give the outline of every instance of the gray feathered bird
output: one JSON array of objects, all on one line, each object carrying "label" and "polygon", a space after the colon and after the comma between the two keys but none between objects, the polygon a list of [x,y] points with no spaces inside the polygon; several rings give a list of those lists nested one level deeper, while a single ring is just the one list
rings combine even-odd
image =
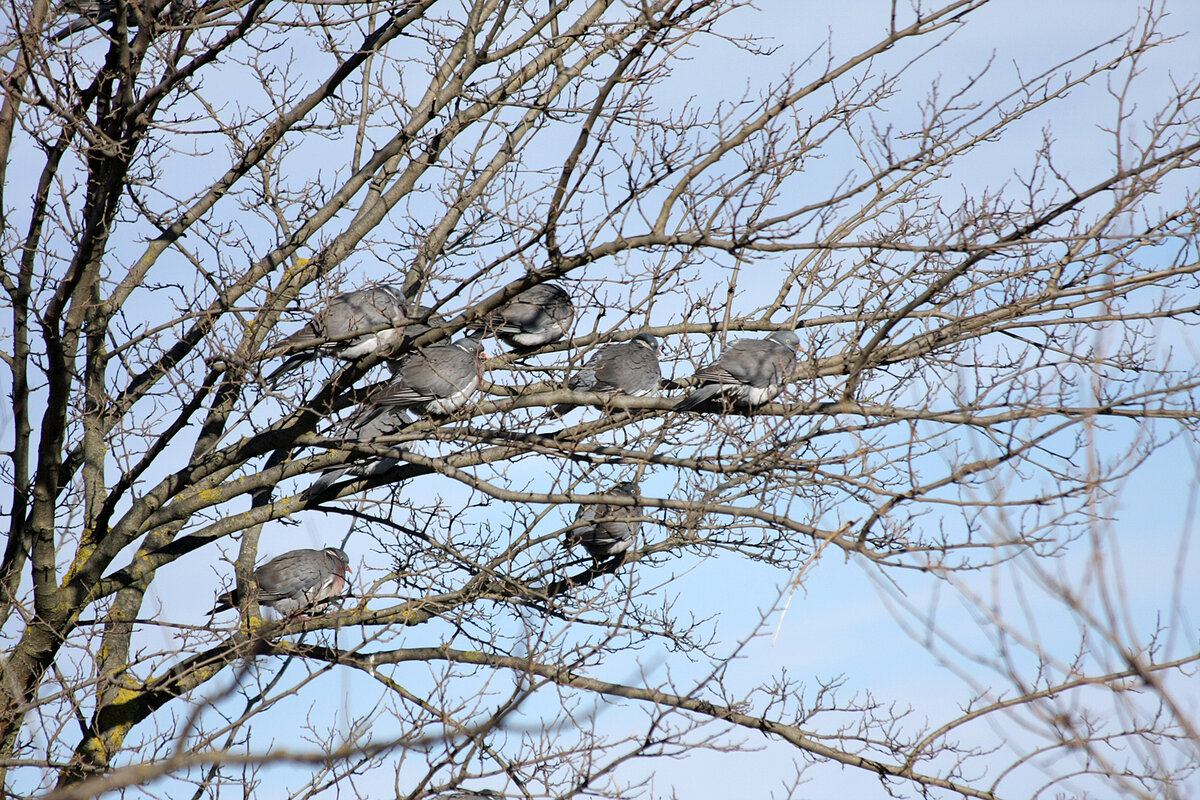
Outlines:
[{"label": "gray feathered bird", "polygon": [[[58,42],[81,30],[100,26],[116,19],[117,3],[113,0],[67,0],[60,5],[61,12],[78,14],[79,16],[57,32],[51,37],[53,41]],[[172,0],[168,3],[150,2],[140,3],[136,0],[131,0],[125,4],[125,12],[126,23],[129,28],[139,28],[141,14],[152,14],[169,25],[176,25],[182,22],[193,4],[192,0]]]},{"label": "gray feathered bird", "polygon": [[[649,334],[642,333],[627,342],[607,345],[599,349],[567,382],[570,390],[601,393],[616,392],[632,396],[645,396],[658,388],[661,382],[661,369],[658,357],[659,348],[657,339]],[[571,403],[562,403],[552,409],[552,414],[561,415],[575,406]]]},{"label": "gray feathered bird", "polygon": [[62,4],[62,10],[69,13],[75,13],[80,15],[52,36],[53,41],[60,41],[74,33],[87,28],[98,26],[115,19],[115,11],[116,5],[114,0],[70,0]]},{"label": "gray feathered bird", "polygon": [[541,283],[520,293],[490,315],[476,327],[487,335],[494,335],[513,347],[528,348],[541,346],[558,340],[567,335],[574,317],[574,311],[569,293],[560,286],[552,283]]},{"label": "gray feathered bird", "polygon": [[379,285],[334,296],[319,313],[301,329],[282,340],[263,354],[265,358],[273,358],[280,355],[291,354],[280,366],[267,376],[266,381],[272,384],[280,377],[302,364],[321,356],[331,356],[344,360],[356,360],[376,351],[397,344],[405,335],[411,339],[429,330],[429,324],[440,325],[443,321],[427,307],[410,305],[399,288],[389,285]]},{"label": "gray feathered bird", "polygon": [[736,340],[729,345],[715,363],[698,371],[694,377],[701,383],[700,387],[682,399],[674,408],[679,411],[693,410],[708,401],[719,397],[738,405],[752,407],[764,404],[779,394],[794,369],[799,337],[792,331],[775,331],[762,340]]},{"label": "gray feathered bird", "polygon": [[[300,549],[284,553],[254,570],[254,579],[258,587],[258,603],[270,607],[284,615],[291,615],[301,611],[323,611],[332,600],[342,595],[347,587],[346,574],[351,571],[347,554],[339,548],[328,547],[322,550]],[[242,599],[237,589],[220,595],[211,614],[237,607]]]},{"label": "gray feathered bird", "polygon": [[[605,503],[580,505],[575,517],[576,527],[566,532],[563,542],[569,547],[581,544],[591,557],[598,563],[615,558],[620,558],[633,545],[642,524],[640,518],[643,513],[640,505],[612,505]],[[618,484],[607,490],[604,494],[633,498],[637,497],[637,484],[627,481]]]},{"label": "gray feathered bird", "polygon": [[[80,15],[52,36],[53,41],[58,42],[79,31],[103,25],[116,19],[116,0],[68,0],[59,7],[64,12]],[[131,28],[137,28],[139,24],[137,16],[133,11],[134,3],[126,3],[126,23]]]},{"label": "gray feathered bird", "polygon": [[[406,408],[425,415],[448,415],[466,405],[478,390],[482,377],[482,341],[469,335],[452,343],[433,345],[392,364],[393,379],[368,397],[347,424],[347,439],[363,442],[394,432],[404,420],[403,412]],[[396,457],[372,458],[326,472],[303,493],[306,498],[320,496],[339,479],[348,474],[361,477],[382,473],[396,464]]]},{"label": "gray feathered bird", "polygon": [[451,343],[433,345],[391,364],[393,380],[367,398],[367,405],[387,409],[413,408],[424,414],[448,415],[465,406],[478,389],[482,379],[482,342],[476,336],[467,336]]}]

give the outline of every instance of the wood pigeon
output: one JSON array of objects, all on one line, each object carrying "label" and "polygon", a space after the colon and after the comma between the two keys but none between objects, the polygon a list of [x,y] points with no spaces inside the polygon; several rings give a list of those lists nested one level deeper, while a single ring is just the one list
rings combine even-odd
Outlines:
[{"label": "wood pigeon", "polygon": [[[613,505],[599,503],[580,506],[575,517],[576,526],[566,532],[564,542],[567,547],[582,545],[588,553],[598,564],[608,559],[619,558],[633,545],[642,524],[640,518],[644,514],[640,505]],[[618,484],[607,490],[606,494],[633,498],[637,497],[637,484],[627,481]]]},{"label": "wood pigeon", "polygon": [[[657,339],[650,334],[642,333],[627,342],[607,345],[601,348],[586,362],[585,366],[569,379],[568,386],[571,390],[602,393],[617,392],[632,396],[645,396],[658,388],[661,382],[661,370],[658,358],[659,347]],[[575,406],[571,403],[564,403],[553,407],[552,413],[561,416]]]},{"label": "wood pigeon", "polygon": [[[448,415],[466,405],[478,390],[482,377],[482,342],[474,336],[468,336],[451,343],[430,346],[392,364],[393,379],[368,397],[347,424],[347,439],[363,442],[394,432],[404,421],[403,412],[406,408],[425,415]],[[398,463],[396,457],[372,458],[325,472],[302,495],[308,499],[320,496],[339,479],[346,475],[365,476],[382,473]]]},{"label": "wood pigeon", "polygon": [[[51,36],[52,41],[58,42],[81,30],[98,27],[116,19],[117,11],[117,0],[65,0],[60,7],[61,12],[80,15],[67,25]],[[162,18],[169,25],[180,25],[194,5],[193,0],[172,0],[165,2],[130,0],[125,5],[126,24],[130,28],[138,28],[144,15],[151,15]]]},{"label": "wood pigeon", "polygon": [[465,406],[478,389],[482,379],[482,342],[475,336],[468,336],[454,342],[428,347],[390,365],[393,377],[390,382],[367,398],[366,405],[375,409],[390,410],[411,408],[422,414],[448,415]]},{"label": "wood pigeon", "polygon": [[714,364],[699,370],[695,375],[701,386],[677,403],[674,409],[681,411],[694,409],[717,397],[742,406],[751,407],[762,405],[778,395],[794,368],[799,339],[793,331],[775,331],[762,340],[736,340],[729,345]]},{"label": "wood pigeon", "polygon": [[569,294],[561,286],[551,283],[541,283],[518,294],[502,307],[493,312],[476,327],[487,335],[495,335],[512,347],[527,348],[538,347],[558,340],[567,335],[574,317],[574,311]]},{"label": "wood pigeon", "polygon": [[[278,556],[255,570],[254,578],[259,590],[258,601],[260,605],[269,607],[286,616],[303,611],[319,612],[325,610],[333,599],[340,597],[347,587],[346,574],[352,572],[347,554],[339,548],[328,547],[321,550],[309,549],[297,549]],[[219,596],[211,614],[237,607],[242,599],[236,589]]]},{"label": "wood pigeon", "polygon": [[101,25],[115,19],[116,0],[70,0],[62,5],[62,10],[80,15],[51,37],[53,41],[58,42],[74,33],[84,29]]},{"label": "wood pigeon", "polygon": [[[116,0],[66,0],[59,9],[64,12],[80,15],[52,36],[53,41],[58,42],[79,31],[100,26],[116,19]],[[131,0],[126,6],[126,24],[131,28],[137,28],[139,24],[138,16],[134,11],[138,0]]]},{"label": "wood pigeon", "polygon": [[331,356],[345,360],[357,360],[379,349],[394,346],[405,336],[413,338],[429,330],[429,324],[442,325],[442,318],[427,307],[409,305],[400,289],[390,285],[380,285],[337,295],[330,299],[323,310],[301,329],[279,342],[264,354],[267,359],[286,354],[292,354],[265,379],[272,385],[283,375],[318,356]]}]

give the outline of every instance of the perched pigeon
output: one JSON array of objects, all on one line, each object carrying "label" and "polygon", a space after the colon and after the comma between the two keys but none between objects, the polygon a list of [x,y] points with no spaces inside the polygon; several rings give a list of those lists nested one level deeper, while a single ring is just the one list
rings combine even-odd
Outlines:
[{"label": "perched pigeon", "polygon": [[[57,42],[79,31],[98,26],[110,22],[116,18],[116,0],[68,0],[60,6],[63,11],[80,15],[52,36],[52,40]],[[130,12],[127,16],[127,24],[131,27],[137,27],[138,23],[136,16]],[[127,4],[127,9],[131,10],[131,4]]]},{"label": "perched pigeon", "polygon": [[441,318],[426,307],[408,305],[402,292],[394,286],[381,285],[333,296],[322,311],[300,330],[287,337],[266,352],[266,358],[293,353],[265,379],[272,384],[280,377],[298,366],[319,356],[332,356],[345,360],[357,360],[381,348],[395,345],[404,335],[413,338],[429,330],[429,325],[423,323],[441,324]]},{"label": "perched pigeon", "polygon": [[[581,544],[597,563],[616,557],[620,557],[632,546],[641,526],[642,508],[638,505],[612,505],[601,503],[580,506],[575,517],[578,526],[568,531],[563,538],[568,547]],[[635,483],[626,481],[611,488],[605,494],[636,498],[637,487]]]},{"label": "perched pigeon", "polygon": [[[642,333],[627,342],[607,345],[599,349],[586,363],[584,367],[570,378],[568,385],[571,390],[600,393],[617,392],[637,397],[646,395],[658,388],[661,382],[661,371],[658,359],[658,343],[653,335]],[[570,403],[564,403],[553,407],[552,413],[560,416],[575,406]]]},{"label": "perched pigeon", "polygon": [[[60,11],[81,15],[51,37],[53,41],[58,42],[81,30],[100,26],[115,19],[117,4],[114,0],[66,0],[60,7]],[[126,5],[126,24],[131,28],[137,28],[140,22],[138,13],[134,13],[135,8],[143,13],[165,12],[164,19],[169,24],[180,24],[190,4],[185,0],[173,0],[165,5],[152,2],[139,6],[138,0],[130,0]]]},{"label": "perched pigeon", "polygon": [[[342,549],[329,547],[322,550],[298,549],[280,555],[255,570],[254,577],[259,589],[258,600],[260,605],[267,606],[284,615],[291,615],[304,610],[323,611],[332,600],[342,595],[347,585],[346,574],[351,571],[347,554]],[[220,595],[211,614],[237,607],[241,600],[240,594],[235,590]]]},{"label": "perched pigeon", "polygon": [[482,343],[479,338],[468,336],[451,343],[434,345],[392,364],[392,381],[366,399],[368,406],[389,409],[413,408],[424,414],[448,415],[463,407],[478,389],[482,378]]},{"label": "perched pigeon", "polygon": [[731,343],[720,356],[716,363],[699,370],[695,375],[701,386],[676,404],[675,409],[681,411],[691,410],[719,396],[739,405],[751,407],[764,404],[777,395],[794,369],[796,352],[799,346],[799,337],[793,331],[775,331],[762,340],[738,340]]},{"label": "perched pigeon", "polygon": [[542,283],[520,293],[503,306],[490,314],[477,328],[487,335],[495,335],[511,346],[525,348],[536,347],[556,341],[567,335],[574,317],[574,311],[569,294],[560,286],[550,283]]},{"label": "perched pigeon", "polygon": [[[392,365],[393,375],[391,382],[370,395],[347,425],[347,438],[365,442],[396,430],[403,419],[403,410],[408,409],[427,415],[448,415],[465,406],[478,389],[482,376],[482,342],[477,338],[467,336],[452,343],[430,346]],[[335,482],[345,475],[368,476],[386,471],[397,463],[394,457],[370,459],[324,473],[303,495],[307,498],[320,496]]]}]

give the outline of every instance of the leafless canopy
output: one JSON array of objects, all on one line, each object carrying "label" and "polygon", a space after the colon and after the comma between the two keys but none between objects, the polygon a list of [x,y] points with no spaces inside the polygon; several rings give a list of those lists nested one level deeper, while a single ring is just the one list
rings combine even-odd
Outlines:
[{"label": "leafless canopy", "polygon": [[[10,399],[1,417],[7,538],[0,580],[0,795],[432,797],[485,789],[518,798],[714,796],[663,771],[672,763],[739,764],[747,749],[765,748],[771,769],[740,777],[750,797],[808,797],[807,785],[854,787],[844,797],[1196,797],[1200,758],[1185,530],[1144,531],[1122,514],[1135,481],[1194,483],[1196,445],[1200,112],[1195,75],[1167,72],[1172,53],[1196,53],[1161,7],[1124,10],[1123,30],[1048,57],[986,52],[1007,1],[863,5],[851,35],[831,34],[826,3],[760,11],[745,0],[408,0],[394,4],[196,0],[4,4],[0,154],[4,370]],[[567,288],[577,310],[568,339],[519,351],[489,339],[482,391],[468,407],[356,441],[344,424],[404,352],[461,336],[518,293],[548,281]],[[355,362],[321,357],[272,384],[273,348],[341,292],[390,283],[445,321]],[[264,620],[249,590],[238,613],[208,618],[213,599],[285,549],[343,545],[355,567],[354,594],[329,613]],[[781,396],[762,407],[675,411],[692,374],[734,340],[794,329],[802,342],[795,373]],[[597,346],[655,335],[666,379],[662,391],[637,398],[563,388]],[[601,564],[561,544],[586,503],[641,505],[641,536],[624,558]],[[887,684],[819,655],[878,634],[854,626],[853,608],[876,597],[876,627],[910,633],[926,661],[896,658]],[[794,641],[787,666],[765,665],[795,620],[844,615],[828,640]],[[1166,552],[1153,599],[1132,594],[1128,569],[1152,543]],[[953,684],[947,704],[926,703],[932,684]],[[828,587],[856,564],[854,594]],[[636,481],[637,497],[604,493],[620,481]],[[349,463],[353,469],[312,489],[319,476]],[[559,420],[546,411],[560,402],[580,406]],[[1195,510],[1187,490],[1168,505]]]}]

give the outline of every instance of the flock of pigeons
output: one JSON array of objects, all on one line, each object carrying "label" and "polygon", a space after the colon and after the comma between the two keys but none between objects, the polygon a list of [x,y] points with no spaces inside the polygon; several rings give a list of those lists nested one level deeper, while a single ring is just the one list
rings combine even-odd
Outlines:
[{"label": "flock of pigeons", "polygon": [[[390,364],[390,383],[373,393],[351,418],[347,428],[360,440],[368,440],[393,430],[407,408],[424,415],[449,415],[468,404],[482,381],[482,339],[493,335],[514,348],[529,350],[567,337],[575,313],[568,292],[558,285],[543,282],[521,293],[478,325],[472,334],[453,342],[426,347]],[[334,296],[320,315],[263,354],[265,358],[287,357],[265,380],[272,385],[297,368],[320,356],[354,361],[377,351],[387,352],[445,322],[427,306],[411,305],[397,287],[381,285]],[[752,408],[775,397],[792,371],[800,340],[793,331],[775,331],[762,340],[733,341],[716,362],[695,373],[699,387],[675,405],[677,411],[701,410],[716,400]],[[254,570],[258,602],[285,616],[322,613],[345,593],[350,557],[340,548],[290,550]],[[627,342],[604,345],[567,382],[572,391],[646,396],[661,386],[658,340],[642,332]],[[633,499],[633,504],[589,504],[580,507],[565,540],[568,546],[581,545],[597,563],[619,564],[641,529],[636,483],[626,480],[606,490],[609,496]],[[71,0],[63,5],[82,15],[54,35],[54,42],[116,18],[113,0]],[[396,459],[382,459],[328,471],[307,492],[319,495],[345,474],[363,475],[392,467]],[[236,589],[220,595],[211,614],[237,608],[243,599]],[[443,800],[487,800],[501,795],[486,790],[445,795]],[[575,404],[562,403],[548,412],[555,417],[567,413]]]},{"label": "flock of pigeons", "polygon": [[[468,404],[481,385],[483,370],[482,339],[493,335],[520,351],[543,346],[568,336],[575,310],[565,288],[544,282],[521,293],[471,328],[471,333],[456,341],[428,346],[390,363],[391,381],[368,396],[347,422],[347,435],[364,442],[394,430],[405,421],[405,410],[432,416],[450,415]],[[334,296],[309,323],[265,352],[264,358],[286,358],[265,380],[272,386],[288,373],[319,356],[354,361],[377,351],[382,354],[445,323],[442,317],[426,307],[411,304],[397,287],[381,285]],[[793,330],[771,332],[765,339],[733,341],[715,362],[694,374],[698,386],[674,406],[676,411],[703,410],[729,404],[752,408],[775,398],[794,369],[799,340]],[[321,612],[344,593],[349,565],[345,551],[332,548],[291,550],[255,570],[259,603],[285,615]],[[566,383],[574,391],[646,396],[662,384],[658,340],[641,332],[628,341],[602,346]],[[619,566],[641,529],[642,508],[636,504],[637,485],[626,480],[607,490],[608,497],[634,499],[631,503],[581,505],[564,540],[568,546],[581,545],[598,565]],[[396,458],[363,460],[323,474],[305,494],[318,497],[346,474],[365,476],[390,469]],[[222,595],[212,613],[236,607],[242,598],[234,591]],[[549,413],[558,417],[575,406],[568,403],[556,405]]]}]

